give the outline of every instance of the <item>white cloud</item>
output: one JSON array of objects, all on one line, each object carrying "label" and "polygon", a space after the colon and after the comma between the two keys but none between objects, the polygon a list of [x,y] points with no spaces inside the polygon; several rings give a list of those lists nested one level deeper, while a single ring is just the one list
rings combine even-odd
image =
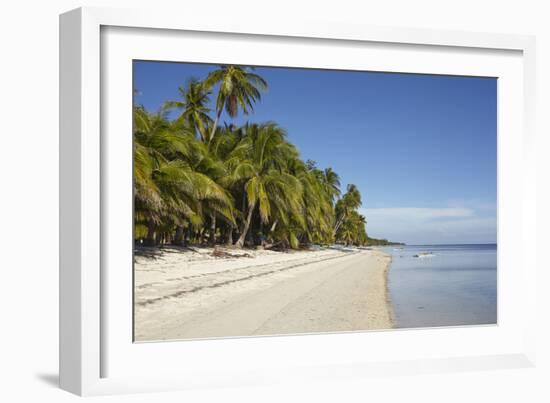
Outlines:
[{"label": "white cloud", "polygon": [[398,208],[385,208],[361,209],[361,213],[367,217],[367,231],[370,237],[383,238],[413,244],[448,243],[471,243],[496,242],[496,214],[489,214],[479,215],[476,210],[464,207],[425,208],[415,207],[400,207]]},{"label": "white cloud", "polygon": [[405,207],[401,208],[386,208],[362,209],[370,214],[381,218],[386,217],[399,218],[407,220],[413,219],[417,220],[420,219],[424,220],[429,219],[433,219],[455,217],[470,217],[474,215],[474,211],[471,209],[459,207],[441,208],[426,208]]}]

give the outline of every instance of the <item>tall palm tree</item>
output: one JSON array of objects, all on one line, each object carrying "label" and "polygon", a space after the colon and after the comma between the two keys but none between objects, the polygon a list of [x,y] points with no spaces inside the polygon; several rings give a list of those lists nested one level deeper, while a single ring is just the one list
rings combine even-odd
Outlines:
[{"label": "tall palm tree", "polygon": [[293,164],[291,171],[301,182],[303,189],[303,202],[304,208],[302,213],[302,217],[305,223],[304,229],[300,234],[300,238],[301,242],[329,243],[332,239],[332,231],[334,220],[334,211],[332,204],[331,197],[326,185],[323,171],[317,168],[313,161],[308,161],[305,163],[298,158]]},{"label": "tall palm tree", "polygon": [[[221,153],[220,147],[214,147],[214,143],[201,143],[202,151],[200,157],[191,162],[195,170],[207,176],[223,188],[221,181],[227,174],[223,161],[223,153]],[[204,212],[209,218],[209,243],[213,245],[216,243],[216,223],[218,217],[222,218],[228,225],[234,225],[233,202],[229,191],[224,188],[228,198],[232,200],[231,209],[229,213],[220,210],[216,200],[208,200],[203,204]],[[217,140],[216,145],[220,142]]]},{"label": "tall palm tree", "polygon": [[211,90],[202,82],[192,78],[187,84],[186,88],[178,87],[181,100],[168,101],[163,105],[167,110],[174,109],[182,111],[177,119],[177,123],[183,123],[196,132],[203,142],[207,142],[209,138],[208,128],[212,125],[212,120],[209,115],[210,111],[208,107],[210,100]]},{"label": "tall palm tree", "polygon": [[257,209],[261,223],[267,224],[275,212],[281,212],[283,207],[289,210],[300,210],[301,206],[302,187],[298,179],[286,171],[288,153],[295,149],[285,139],[285,131],[273,123],[260,125],[254,124],[244,127],[246,134],[235,148],[228,156],[226,164],[231,173],[226,180],[229,185],[239,184],[243,192],[243,200],[245,204],[239,238],[235,245],[239,247],[243,246],[251,224],[253,215]]},{"label": "tall palm tree", "polygon": [[207,176],[195,170],[191,163],[201,151],[201,144],[195,139],[194,134],[181,128],[176,130],[167,120],[165,114],[149,114],[139,106],[134,112],[135,127],[134,132],[134,185],[136,220],[136,233],[145,234],[146,244],[151,245],[156,244],[155,233],[158,228],[173,224],[181,226],[185,223],[200,225],[203,221],[203,205],[207,203],[213,204],[219,212],[232,220],[231,201],[224,189]]},{"label": "tall palm tree", "polygon": [[293,181],[298,181],[295,193],[291,194],[285,193],[272,204],[272,211],[269,228],[265,235],[273,240],[277,244],[284,247],[298,248],[302,239],[308,230],[308,225],[306,215],[307,207],[306,203],[307,183],[300,174],[306,171],[303,161],[300,158],[298,150],[291,143],[284,143],[286,159],[283,169],[286,174],[291,175]]},{"label": "tall palm tree", "polygon": [[218,94],[216,100],[216,116],[210,132],[210,142],[214,137],[222,111],[225,109],[229,116],[233,118],[237,116],[239,109],[242,109],[243,113],[246,114],[253,110],[253,104],[261,99],[261,91],[267,90],[267,82],[259,75],[254,73],[252,68],[232,65],[222,65],[220,68],[210,73],[204,82],[210,89],[217,84],[219,84]]},{"label": "tall palm tree", "polygon": [[[223,128],[219,129],[220,135],[216,136],[212,141],[208,143],[208,148],[210,156],[217,161],[217,170],[210,170],[210,174],[214,175],[217,182],[219,182],[230,195],[233,190],[239,197],[239,192],[235,192],[237,189],[233,188],[231,182],[226,178],[229,174],[230,168],[227,163],[229,158],[236,147],[241,141],[244,135],[244,131],[231,125],[227,125]],[[227,245],[233,245],[233,231],[235,228],[235,221],[224,220],[220,225],[225,228],[225,241]],[[210,244],[212,244],[216,242],[215,235],[216,217],[215,215],[211,217]],[[239,211],[234,208],[234,214],[238,215]],[[234,154],[231,158],[235,158]],[[235,202],[235,197],[232,198]]]}]

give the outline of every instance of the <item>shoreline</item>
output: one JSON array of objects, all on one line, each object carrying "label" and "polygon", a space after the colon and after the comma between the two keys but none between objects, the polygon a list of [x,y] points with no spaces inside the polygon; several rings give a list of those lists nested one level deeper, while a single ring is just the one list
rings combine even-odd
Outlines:
[{"label": "shoreline", "polygon": [[389,277],[392,264],[392,260],[393,258],[391,254],[384,252],[389,258],[389,261],[384,271],[384,277],[386,297],[386,303],[389,320],[390,324],[390,328],[394,328],[396,325],[395,313],[391,296],[389,281]]},{"label": "shoreline", "polygon": [[383,266],[376,271],[373,270],[366,292],[370,297],[369,302],[376,307],[376,316],[370,318],[368,330],[374,330],[391,329],[395,327],[394,314],[389,287],[389,272],[391,268],[391,263],[392,259],[391,254],[376,249]]},{"label": "shoreline", "polygon": [[216,248],[226,253],[240,256],[213,257],[213,248],[197,248],[193,250],[169,249],[157,252],[155,257],[135,255],[134,278],[135,302],[134,311],[135,341],[145,341],[242,336],[294,334],[393,329],[393,313],[388,286],[388,274],[391,263],[391,255],[376,249],[368,250],[356,249],[345,251],[327,248],[323,250],[278,252],[263,250],[240,250]]}]

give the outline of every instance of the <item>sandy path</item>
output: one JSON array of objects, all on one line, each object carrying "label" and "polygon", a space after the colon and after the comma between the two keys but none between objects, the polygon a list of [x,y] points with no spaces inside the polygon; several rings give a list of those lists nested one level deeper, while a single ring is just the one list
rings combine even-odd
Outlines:
[{"label": "sandy path", "polygon": [[379,251],[365,251],[350,253],[329,251],[300,254],[267,264],[252,259],[229,270],[216,270],[204,275],[183,279],[166,276],[166,270],[162,270],[162,281],[151,282],[150,273],[146,282],[139,282],[139,265],[136,273],[136,288],[135,335],[137,341],[235,336],[283,334],[378,329],[391,328],[391,314],[387,297],[386,277],[390,261],[389,256]]}]

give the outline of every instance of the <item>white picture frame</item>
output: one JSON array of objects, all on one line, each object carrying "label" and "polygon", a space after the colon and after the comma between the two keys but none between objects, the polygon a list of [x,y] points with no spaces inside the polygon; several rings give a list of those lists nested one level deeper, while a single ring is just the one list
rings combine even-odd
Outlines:
[{"label": "white picture frame", "polygon": [[[238,23],[226,19],[182,20],[179,15],[149,10],[124,10],[83,7],[60,16],[60,386],[79,395],[105,394],[311,380],[325,380],[381,374],[389,375],[534,366],[535,359],[535,319],[528,314],[535,311],[535,173],[533,124],[535,79],[534,38],[529,36],[375,27],[307,22],[281,24],[269,21]],[[129,332],[128,272],[109,270],[113,262],[127,262],[128,253],[113,254],[109,243],[127,230],[131,213],[126,184],[130,159],[122,157],[120,170],[113,165],[111,152],[125,150],[124,138],[110,135],[114,129],[127,130],[130,117],[112,119],[110,111],[124,111],[132,101],[125,75],[131,58],[174,59],[173,47],[192,33],[188,49],[194,49],[193,61],[275,65],[266,52],[253,52],[249,60],[239,59],[237,42],[233,43],[236,60],[226,60],[232,55],[220,55],[218,61],[199,51],[222,42],[238,41],[247,45],[271,46],[275,55],[286,47],[293,67],[341,67],[393,71],[400,62],[403,72],[499,76],[499,90],[499,326],[319,335],[272,337],[133,344]],[[342,53],[337,61],[322,62],[312,45]],[[359,52],[381,52],[386,57],[363,63]],[[143,47],[138,49],[130,43],[139,35]],[[307,58],[302,57],[294,47],[309,50]],[[116,291],[122,302],[113,301],[112,293]],[[191,45],[204,39],[204,48]],[[130,238],[123,250],[131,250]],[[127,200],[116,206],[115,200]],[[522,301],[510,304],[511,298]]]}]

